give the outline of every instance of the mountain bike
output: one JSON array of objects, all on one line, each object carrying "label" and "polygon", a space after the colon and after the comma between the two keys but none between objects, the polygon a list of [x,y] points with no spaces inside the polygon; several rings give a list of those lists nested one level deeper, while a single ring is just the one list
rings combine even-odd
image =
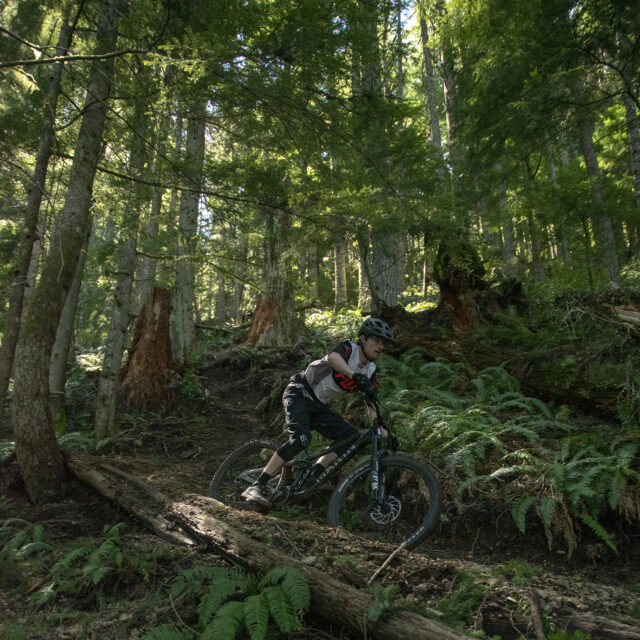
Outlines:
[{"label": "mountain bike", "polygon": [[[330,496],[327,513],[328,525],[335,528],[341,527],[357,536],[411,548],[423,540],[436,521],[439,514],[441,502],[441,488],[436,475],[430,467],[411,458],[390,452],[382,435],[382,428],[386,427],[379,404],[374,394],[365,392],[365,402],[374,408],[377,416],[373,427],[365,429],[340,444],[343,452],[309,487],[306,481],[316,460],[335,450],[335,443],[312,453],[305,451],[286,464],[281,471],[270,479],[268,486],[271,491],[273,505],[298,503],[317,495],[328,482],[338,479],[338,483]],[[280,443],[272,439],[260,438],[248,442],[233,451],[222,463],[213,477],[210,485],[209,496],[235,508],[246,507],[247,503],[241,496],[242,492],[255,481]],[[352,461],[356,464],[339,480],[339,471]],[[364,459],[355,457],[363,452],[369,453]]]}]

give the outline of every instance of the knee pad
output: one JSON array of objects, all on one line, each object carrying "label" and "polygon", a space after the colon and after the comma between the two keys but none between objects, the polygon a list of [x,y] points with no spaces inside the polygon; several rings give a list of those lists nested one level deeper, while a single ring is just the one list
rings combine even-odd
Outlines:
[{"label": "knee pad", "polygon": [[303,451],[310,443],[310,436],[303,433],[290,434],[291,435],[288,441],[279,448],[277,452],[280,457],[286,462],[294,458],[299,453]]}]

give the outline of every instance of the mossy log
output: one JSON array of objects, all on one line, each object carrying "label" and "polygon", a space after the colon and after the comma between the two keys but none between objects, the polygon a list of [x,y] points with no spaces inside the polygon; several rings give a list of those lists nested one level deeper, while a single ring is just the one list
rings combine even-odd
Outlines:
[{"label": "mossy log", "polygon": [[[414,613],[392,607],[376,623],[366,624],[365,615],[373,603],[373,597],[327,575],[325,571],[306,564],[274,548],[252,538],[228,523],[229,508],[215,500],[198,496],[188,496],[184,501],[175,501],[138,479],[97,460],[73,458],[68,461],[68,467],[78,478],[143,521],[153,531],[174,542],[192,545],[194,537],[219,555],[253,571],[265,572],[275,566],[294,566],[304,572],[308,580],[312,597],[312,609],[315,614],[363,636],[385,640],[408,638],[412,640],[471,640],[470,636]],[[252,521],[263,519],[266,527],[267,519],[256,513],[251,513]],[[333,534],[327,529],[324,534],[328,537]]]}]

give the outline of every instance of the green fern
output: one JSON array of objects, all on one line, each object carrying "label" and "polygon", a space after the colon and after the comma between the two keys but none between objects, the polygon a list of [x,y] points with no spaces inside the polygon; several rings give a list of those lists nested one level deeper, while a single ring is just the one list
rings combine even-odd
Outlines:
[{"label": "green fern", "polygon": [[74,549],[54,564],[52,568],[52,574],[67,572],[71,569],[71,565],[75,563],[78,560],[89,555],[93,552],[94,548],[93,546],[82,546]]},{"label": "green fern", "polygon": [[614,543],[613,540],[606,530],[602,527],[598,521],[589,514],[585,513],[580,513],[579,517],[584,523],[588,525],[597,536],[608,546],[615,552],[617,553],[617,548]]},{"label": "green fern", "polygon": [[198,611],[200,625],[206,625],[219,607],[233,595],[248,591],[253,580],[244,572],[238,569],[230,571],[219,567],[213,578],[207,590],[201,599]]},{"label": "green fern", "polygon": [[263,593],[268,603],[270,612],[272,617],[280,629],[284,633],[290,633],[301,629],[302,627],[300,620],[297,613],[293,607],[286,594],[280,586],[271,586],[264,589]]},{"label": "green fern", "polygon": [[268,602],[264,594],[260,594],[249,596],[244,602],[244,618],[251,640],[264,640],[268,629],[270,609]]},{"label": "green fern", "polygon": [[174,599],[185,592],[188,599],[200,592],[206,583],[214,579],[221,572],[227,572],[219,567],[197,566],[192,568],[182,571],[173,581],[170,587],[170,594]]},{"label": "green fern", "polygon": [[525,533],[526,525],[526,513],[534,502],[534,496],[526,495],[515,501],[512,511],[512,516],[515,523],[521,533]]},{"label": "green fern", "polygon": [[557,502],[556,498],[545,496],[540,501],[538,507],[538,511],[543,522],[543,523],[547,529],[551,527],[554,512],[556,508]]},{"label": "green fern", "polygon": [[285,574],[281,584],[282,588],[298,615],[302,615],[309,610],[311,601],[311,595],[307,579],[302,572],[294,568],[289,568]]},{"label": "green fern", "polygon": [[200,640],[234,640],[239,632],[245,628],[244,615],[244,603],[236,601],[230,601],[221,606],[216,613],[214,618],[205,628],[200,636]]},{"label": "green fern", "polygon": [[53,551],[54,549],[53,545],[41,541],[37,542],[32,542],[24,545],[19,548],[16,552],[16,559],[23,559],[33,554],[45,551]]}]

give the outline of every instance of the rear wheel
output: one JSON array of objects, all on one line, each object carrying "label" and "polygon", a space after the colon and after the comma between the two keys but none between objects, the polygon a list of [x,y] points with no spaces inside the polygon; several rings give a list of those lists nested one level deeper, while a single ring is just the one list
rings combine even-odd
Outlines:
[{"label": "rear wheel", "polygon": [[422,541],[436,521],[441,506],[441,490],[436,476],[430,468],[412,459],[399,456],[394,456],[380,459],[380,486],[384,488],[384,497],[378,504],[371,501],[371,471],[369,462],[360,465],[343,480],[331,497],[328,509],[328,522],[331,527],[340,526],[354,534],[368,539],[387,542],[398,546],[404,543],[408,549]]},{"label": "rear wheel", "polygon": [[[235,507],[244,506],[248,503],[241,496],[242,492],[250,485],[254,483],[273,454],[281,446],[274,440],[263,438],[250,441],[233,451],[222,463],[214,475],[211,482],[208,495],[224,503]],[[275,474],[268,486],[275,489],[280,481],[281,474]]]}]

